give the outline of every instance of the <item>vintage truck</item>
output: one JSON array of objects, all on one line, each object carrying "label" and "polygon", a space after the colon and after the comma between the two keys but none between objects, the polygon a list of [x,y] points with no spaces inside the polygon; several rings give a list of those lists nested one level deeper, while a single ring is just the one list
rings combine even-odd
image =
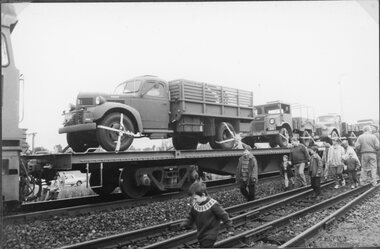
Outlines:
[{"label": "vintage truck", "polygon": [[123,151],[128,149],[135,137],[148,137],[152,139],[159,139],[172,137],[174,148],[179,149],[196,149],[198,143],[209,143],[212,148],[228,149],[234,147],[234,141],[229,140],[238,132],[248,132],[254,115],[253,98],[253,92],[204,83],[181,79],[168,82],[155,76],[145,75],[128,80],[116,86],[113,94],[93,93],[78,93],[76,106],[70,105],[69,111],[64,111],[65,120],[63,127],[59,129],[59,134],[66,133],[68,145],[76,152],[82,152],[92,147],[100,146],[108,151]]},{"label": "vintage truck", "polygon": [[357,136],[361,134],[361,129],[356,125],[348,124],[347,122],[343,122],[341,116],[335,113],[332,113],[324,115],[318,116],[316,119],[316,130],[315,135],[318,140],[324,141],[331,142],[331,139],[338,138],[343,139],[347,139],[350,145],[353,145],[356,140]]},{"label": "vintage truck", "polygon": [[[298,136],[301,142],[307,146],[309,146],[313,141],[313,136],[315,128],[314,120],[310,118],[301,116],[299,117],[293,117],[291,105],[282,101],[272,101],[262,105],[255,105],[255,117],[251,124],[251,129],[248,135],[243,138],[243,143],[252,144],[259,142],[269,142],[270,147],[276,147],[277,145],[281,147],[287,147],[289,143],[289,139],[294,136]],[[301,106],[296,107],[301,109]]]}]

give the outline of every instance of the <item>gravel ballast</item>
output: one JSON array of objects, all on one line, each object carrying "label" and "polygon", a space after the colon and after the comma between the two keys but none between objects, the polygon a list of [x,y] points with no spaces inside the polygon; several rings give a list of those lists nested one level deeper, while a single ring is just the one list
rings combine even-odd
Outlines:
[{"label": "gravel ballast", "polygon": [[[54,248],[114,234],[138,229],[184,218],[189,210],[188,199],[180,199],[163,202],[154,202],[149,205],[126,209],[100,212],[72,217],[54,217],[48,220],[43,220],[31,222],[27,224],[14,224],[5,226],[3,231],[4,237],[4,248]],[[306,246],[310,247],[375,246],[380,246],[380,195],[379,191],[372,197],[363,203],[360,207],[355,209],[341,221],[329,227],[327,231],[323,231]],[[236,188],[231,190],[227,190],[212,194],[211,196],[219,201],[225,208],[234,205],[245,202],[238,189]],[[274,182],[259,184],[257,191],[257,197],[260,198],[283,191],[283,185]]]}]

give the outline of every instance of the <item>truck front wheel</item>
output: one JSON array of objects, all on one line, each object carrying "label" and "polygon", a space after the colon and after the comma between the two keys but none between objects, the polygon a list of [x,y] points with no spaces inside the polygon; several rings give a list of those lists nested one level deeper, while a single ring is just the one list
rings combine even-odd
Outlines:
[{"label": "truck front wheel", "polygon": [[[123,134],[122,135],[118,132],[102,128],[98,128],[96,133],[97,139],[100,145],[107,151],[115,151],[118,143],[119,136],[121,136],[120,141],[120,146],[119,150],[122,151],[127,150],[132,143],[135,137],[129,135]],[[127,115],[119,113],[110,113],[103,118],[98,125],[109,127],[117,130],[126,131],[130,132],[135,133],[134,127],[132,122]],[[121,114],[122,116],[122,125],[121,122]]]},{"label": "truck front wheel", "polygon": [[281,127],[279,131],[279,134],[277,136],[277,144],[281,147],[287,147],[289,143],[289,134],[288,130],[284,127]]}]

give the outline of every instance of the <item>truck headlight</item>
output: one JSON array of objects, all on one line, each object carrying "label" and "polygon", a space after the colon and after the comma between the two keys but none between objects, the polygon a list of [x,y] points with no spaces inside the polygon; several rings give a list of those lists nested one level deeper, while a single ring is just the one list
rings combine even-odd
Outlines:
[{"label": "truck headlight", "polygon": [[269,124],[273,125],[275,123],[275,119],[274,118],[270,118],[272,119],[269,119]]},{"label": "truck headlight", "polygon": [[98,105],[102,104],[106,102],[106,99],[105,98],[101,96],[97,96],[95,100],[96,105]]}]

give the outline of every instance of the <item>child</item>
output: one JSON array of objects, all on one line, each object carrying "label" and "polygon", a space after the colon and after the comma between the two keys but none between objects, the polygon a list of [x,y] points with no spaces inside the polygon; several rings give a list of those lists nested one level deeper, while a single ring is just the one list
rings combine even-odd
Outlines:
[{"label": "child", "polygon": [[218,202],[207,195],[206,189],[206,185],[201,182],[194,182],[189,189],[189,193],[193,201],[191,201],[192,205],[190,212],[186,220],[181,224],[181,228],[186,227],[186,228],[191,227],[192,224],[195,223],[197,228],[197,238],[201,248],[212,248],[217,239],[217,237],[220,227],[220,221],[222,220],[224,224],[226,224],[229,232],[228,235],[233,235],[233,228],[232,221],[229,217],[228,213],[224,210]]},{"label": "child", "polygon": [[352,188],[358,187],[359,183],[357,175],[357,171],[358,171],[360,166],[359,162],[357,158],[356,159],[353,153],[355,152],[350,152],[348,153],[348,157],[345,161],[345,162],[347,166],[347,171],[350,178],[352,178],[353,182],[353,183],[351,187]]},{"label": "child", "polygon": [[291,183],[293,187],[294,185],[294,175],[293,171],[291,167],[291,161],[288,160],[288,156],[284,154],[283,159],[283,160],[281,164],[280,171],[281,176],[283,176],[284,177],[285,191],[289,190],[289,180]]},{"label": "child", "polygon": [[321,157],[318,154],[318,147],[314,146],[309,150],[309,152],[311,157],[310,160],[310,165],[309,172],[311,179],[311,186],[313,189],[315,193],[314,194],[314,198],[315,196],[318,201],[320,198],[320,191],[321,179],[323,175],[323,165]]},{"label": "child", "polygon": [[241,193],[248,201],[252,201],[255,199],[256,185],[258,181],[258,166],[257,161],[255,157],[252,153],[252,148],[248,145],[246,145],[243,154],[239,159],[238,164],[236,168],[236,181],[238,184]]}]

